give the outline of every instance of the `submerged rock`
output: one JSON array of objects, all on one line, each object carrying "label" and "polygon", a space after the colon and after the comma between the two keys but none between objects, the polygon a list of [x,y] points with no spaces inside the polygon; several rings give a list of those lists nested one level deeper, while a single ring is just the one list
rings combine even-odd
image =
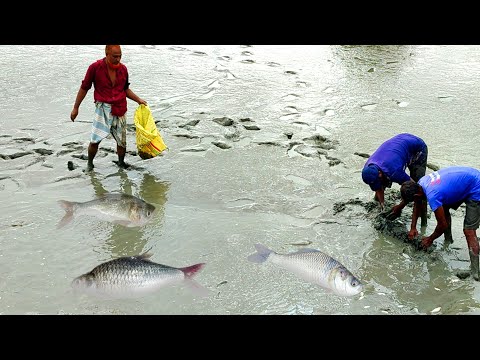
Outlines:
[{"label": "submerged rock", "polygon": [[213,121],[223,126],[230,126],[234,124],[234,121],[230,118],[226,117],[222,117],[220,118],[214,118]]},{"label": "submerged rock", "polygon": [[69,161],[68,160],[67,165],[68,170],[72,171],[73,170],[78,167],[78,166],[71,161]]},{"label": "submerged rock", "polygon": [[231,145],[225,143],[220,141],[213,141],[212,144],[222,149],[230,149],[231,147]]}]

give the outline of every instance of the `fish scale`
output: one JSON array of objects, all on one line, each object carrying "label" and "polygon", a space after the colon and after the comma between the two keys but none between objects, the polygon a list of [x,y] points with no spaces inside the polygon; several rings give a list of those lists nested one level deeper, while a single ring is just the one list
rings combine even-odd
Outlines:
[{"label": "fish scale", "polygon": [[74,202],[63,200],[58,201],[61,206],[65,209],[66,213],[57,226],[57,228],[63,227],[73,219],[74,215],[78,216],[85,215],[94,216],[102,220],[120,224],[128,227],[141,226],[145,225],[153,216],[156,207],[132,195],[120,193],[107,193],[93,200],[82,202]]},{"label": "fish scale", "polygon": [[100,265],[93,269],[91,273],[99,280],[103,281],[106,283],[111,282],[120,285],[128,285],[135,284],[138,286],[143,284],[147,285],[166,280],[179,279],[183,279],[184,275],[182,271],[178,269],[160,264],[154,263],[148,260],[132,257],[134,258],[122,258]]},{"label": "fish scale", "polygon": [[289,270],[304,273],[304,276],[311,281],[319,281],[322,279],[327,278],[330,274],[332,269],[340,267],[344,267],[338,261],[327,255],[319,251],[313,252],[304,252],[288,254],[272,254],[273,256],[271,261]]},{"label": "fish scale", "polygon": [[358,294],[363,290],[363,286],[359,280],[347,269],[339,262],[330,256],[318,250],[305,248],[297,252],[286,254],[280,254],[275,252],[260,244],[254,244],[257,252],[248,256],[248,260],[256,263],[269,262],[290,271],[305,280],[318,285],[331,292],[341,296],[352,296]]},{"label": "fish scale", "polygon": [[71,282],[74,289],[82,290],[90,294],[111,297],[134,297],[154,291],[164,286],[179,283],[185,281],[201,293],[204,294],[208,292],[190,278],[203,267],[205,263],[200,263],[186,267],[178,268],[156,263],[148,259],[151,255],[146,253],[141,255],[130,257],[124,257],[105,262],[95,267],[91,271],[76,278]]}]

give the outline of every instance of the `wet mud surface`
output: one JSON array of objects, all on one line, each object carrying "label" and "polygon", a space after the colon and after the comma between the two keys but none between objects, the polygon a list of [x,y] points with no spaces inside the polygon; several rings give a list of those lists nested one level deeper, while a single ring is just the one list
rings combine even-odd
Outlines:
[{"label": "wet mud surface", "polygon": [[[338,215],[351,206],[360,206],[364,208],[366,212],[365,217],[371,221],[373,227],[384,235],[388,236],[397,240],[408,244],[420,251],[425,251],[430,254],[437,248],[434,242],[428,249],[423,250],[421,246],[421,236],[418,236],[411,240],[408,237],[409,226],[411,222],[412,204],[408,204],[403,210],[401,216],[394,220],[389,220],[387,217],[393,207],[401,202],[401,199],[399,191],[386,190],[385,195],[385,210],[382,212],[377,201],[373,200],[365,202],[357,198],[349,200],[345,202],[338,202],[333,205],[333,214]],[[430,221],[430,215],[428,217]]]}]

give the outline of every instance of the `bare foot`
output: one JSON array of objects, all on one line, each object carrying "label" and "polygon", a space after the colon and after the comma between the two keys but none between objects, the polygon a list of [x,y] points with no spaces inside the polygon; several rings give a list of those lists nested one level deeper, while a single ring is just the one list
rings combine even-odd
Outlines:
[{"label": "bare foot", "polygon": [[85,172],[91,172],[94,168],[94,167],[93,163],[87,163],[87,166]]},{"label": "bare foot", "polygon": [[124,162],[120,162],[116,160],[112,161],[120,167],[120,168],[127,169],[131,166],[130,165]]}]

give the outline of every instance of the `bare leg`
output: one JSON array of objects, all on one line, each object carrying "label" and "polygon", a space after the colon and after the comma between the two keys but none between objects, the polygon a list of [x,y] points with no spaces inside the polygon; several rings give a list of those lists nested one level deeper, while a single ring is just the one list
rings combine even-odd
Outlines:
[{"label": "bare leg", "polygon": [[118,166],[123,168],[127,168],[130,166],[124,162],[124,160],[126,152],[126,148],[117,145],[118,165]]},{"label": "bare leg", "polygon": [[423,227],[427,226],[427,203],[424,199],[422,202],[421,219],[421,227]]},{"label": "bare leg", "polygon": [[99,144],[100,143],[92,143],[92,141],[89,145],[88,150],[88,154],[87,171],[91,171],[94,168],[93,161],[95,157],[98,150]]},{"label": "bare leg", "polygon": [[468,246],[470,259],[471,263],[471,273],[474,279],[478,281],[480,280],[479,267],[479,246],[478,239],[476,235],[476,230],[470,230],[464,229],[464,234],[465,234]]},{"label": "bare leg", "polygon": [[[420,155],[417,159],[415,163],[411,164],[408,168],[411,176],[414,181],[418,183],[419,179],[424,176],[426,172],[426,168],[428,152],[428,148],[426,146]],[[427,227],[427,201],[423,199],[422,204],[422,208],[420,212],[421,222],[421,227]]]},{"label": "bare leg", "polygon": [[450,210],[451,209],[447,208],[445,210],[445,215],[447,222],[448,226],[444,233],[444,237],[445,245],[448,245],[453,243],[453,240],[451,226],[451,217]]}]

